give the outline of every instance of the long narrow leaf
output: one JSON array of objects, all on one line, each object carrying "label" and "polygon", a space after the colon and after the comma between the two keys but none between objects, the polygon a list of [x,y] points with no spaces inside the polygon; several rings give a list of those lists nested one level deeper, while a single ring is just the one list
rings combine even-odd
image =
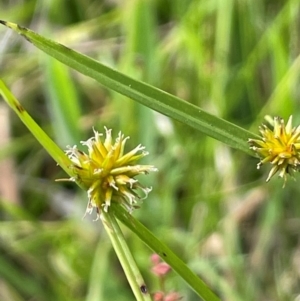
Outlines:
[{"label": "long narrow leaf", "polygon": [[48,56],[42,60],[44,68],[43,68],[46,78],[45,85],[45,93],[48,101],[47,102],[51,115],[53,121],[52,125],[54,130],[56,141],[59,146],[74,145],[80,140],[80,132],[78,124],[78,121],[80,117],[80,108],[78,96],[74,83],[68,71],[67,67],[51,57]]},{"label": "long narrow leaf", "polygon": [[39,142],[44,148],[52,157],[65,171],[67,173],[72,176],[69,166],[71,165],[71,161],[57,145],[49,137],[39,126],[32,118],[25,109],[9,90],[0,78],[0,94],[3,98],[8,104],[17,114],[22,121],[27,127]]},{"label": "long narrow leaf", "polygon": [[193,105],[183,100],[165,92],[147,84],[133,79],[88,57],[40,35],[26,28],[13,23],[0,20],[0,23],[12,29],[24,37],[35,46],[56,59],[82,73],[96,80],[103,85],[120,93],[142,104],[192,127],[195,128],[203,133],[229,145],[246,153],[254,156],[254,154],[249,148],[247,141],[248,138],[257,138],[254,134],[231,123],[212,115]]}]

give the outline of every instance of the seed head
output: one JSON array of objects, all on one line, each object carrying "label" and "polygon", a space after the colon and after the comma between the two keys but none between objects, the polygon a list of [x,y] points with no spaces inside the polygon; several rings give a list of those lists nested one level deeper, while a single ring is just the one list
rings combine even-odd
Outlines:
[{"label": "seed head", "polygon": [[248,140],[251,149],[255,151],[261,158],[261,160],[257,165],[258,170],[261,165],[270,162],[273,166],[266,180],[267,182],[278,172],[280,177],[284,179],[284,186],[287,179],[287,174],[292,175],[293,171],[298,171],[300,166],[300,126],[296,127],[292,127],[292,116],[290,116],[286,125],[285,124],[283,119],[279,117],[274,117],[273,124],[273,131],[265,125],[260,126],[259,130],[262,136],[261,140],[251,139]]},{"label": "seed head", "polygon": [[[73,163],[70,168],[75,176],[67,180],[80,183],[87,191],[88,197],[88,203],[86,213],[92,213],[94,207],[97,212],[97,220],[100,216],[101,210],[107,211],[112,201],[118,202],[131,212],[134,209],[138,201],[146,198],[151,189],[141,185],[135,177],[140,174],[146,174],[152,171],[158,171],[153,165],[135,165],[137,161],[148,154],[143,146],[139,145],[128,153],[124,153],[125,142],[130,138],[125,136],[120,132],[114,143],[113,142],[110,129],[105,128],[107,134],[103,142],[101,138],[103,135],[94,130],[94,137],[80,143],[88,148],[88,152],[86,153],[80,150],[75,146],[71,147],[67,147],[66,153]],[[137,192],[137,190],[142,191],[144,195],[143,199]]]}]

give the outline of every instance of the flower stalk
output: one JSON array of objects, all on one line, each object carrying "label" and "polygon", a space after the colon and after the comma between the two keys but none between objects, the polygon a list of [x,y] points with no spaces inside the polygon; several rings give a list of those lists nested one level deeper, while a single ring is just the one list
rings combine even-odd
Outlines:
[{"label": "flower stalk", "polygon": [[142,276],[129,249],[124,236],[113,213],[109,210],[108,212],[102,211],[100,215],[100,218],[109,237],[127,278],[133,292],[137,301],[150,301],[152,300],[146,286]]}]

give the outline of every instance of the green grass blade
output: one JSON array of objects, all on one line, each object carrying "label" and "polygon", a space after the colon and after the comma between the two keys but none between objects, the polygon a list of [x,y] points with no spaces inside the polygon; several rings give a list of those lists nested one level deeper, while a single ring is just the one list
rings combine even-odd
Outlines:
[{"label": "green grass blade", "polygon": [[67,173],[72,176],[68,167],[71,165],[71,161],[59,147],[49,137],[39,126],[31,117],[20,103],[9,90],[3,82],[4,81],[0,80],[0,94],[7,103],[16,113],[22,121],[31,132],[34,136],[44,148],[52,157],[65,171]]},{"label": "green grass blade", "polygon": [[35,280],[29,277],[25,271],[19,271],[17,264],[13,263],[11,259],[0,255],[0,272],[1,280],[4,281],[4,279],[9,283],[16,289],[22,293],[28,296],[32,296],[34,295],[40,299],[38,300],[46,300],[47,296],[47,292],[41,287],[41,283],[39,283]]},{"label": "green grass blade", "polygon": [[193,105],[183,100],[147,84],[133,79],[88,57],[70,49],[65,46],[44,37],[26,28],[20,26],[16,24],[0,20],[0,23],[12,29],[21,35],[38,48],[65,64],[73,68],[81,73],[93,78],[103,85],[120,93],[148,107],[177,120],[198,130],[205,134],[214,138],[246,153],[251,155],[255,154],[249,148],[247,141],[248,138],[255,138],[255,135],[231,123],[212,115]]},{"label": "green grass blade", "polygon": [[47,103],[53,119],[53,126],[57,143],[62,147],[75,144],[80,140],[79,121],[81,115],[77,91],[66,66],[48,56],[43,59],[44,67],[43,69],[46,75],[45,88],[45,95],[47,98]]},{"label": "green grass blade", "polygon": [[131,230],[148,246],[156,253],[176,271],[191,287],[194,291],[206,301],[218,301],[220,300],[202,280],[188,268],[184,262],[177,256],[164,244],[159,240],[144,226],[125,210],[125,209],[118,205],[112,204],[111,208],[112,208],[117,218]]}]

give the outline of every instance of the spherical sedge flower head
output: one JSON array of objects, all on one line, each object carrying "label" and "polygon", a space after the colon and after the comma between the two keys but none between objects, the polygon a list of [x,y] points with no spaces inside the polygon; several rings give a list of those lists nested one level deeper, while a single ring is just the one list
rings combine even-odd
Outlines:
[{"label": "spherical sedge flower head", "polygon": [[291,176],[293,171],[299,171],[300,161],[300,126],[296,127],[292,127],[292,116],[290,116],[286,125],[285,124],[283,119],[279,117],[274,117],[273,124],[273,130],[269,129],[265,124],[258,128],[262,136],[262,140],[249,139],[250,148],[252,149],[262,158],[256,167],[259,169],[261,165],[270,162],[273,166],[268,176],[267,182],[278,172],[280,177],[284,178],[284,186],[289,173]]},{"label": "spherical sedge flower head", "polygon": [[[88,148],[88,153],[83,152],[76,147],[68,147],[66,152],[73,163],[71,168],[75,176],[68,180],[78,182],[87,190],[88,198],[88,203],[86,213],[92,214],[93,208],[96,208],[98,220],[101,210],[107,211],[112,201],[118,202],[131,212],[135,208],[138,201],[146,198],[151,189],[141,185],[135,177],[140,174],[146,174],[152,171],[158,171],[153,165],[135,165],[136,162],[148,154],[143,146],[139,145],[128,153],[124,153],[125,144],[129,137],[124,137],[121,131],[113,144],[111,129],[105,128],[107,134],[103,142],[101,138],[103,135],[94,130],[94,137],[80,143]],[[143,198],[136,192],[140,190],[143,194]]]}]

